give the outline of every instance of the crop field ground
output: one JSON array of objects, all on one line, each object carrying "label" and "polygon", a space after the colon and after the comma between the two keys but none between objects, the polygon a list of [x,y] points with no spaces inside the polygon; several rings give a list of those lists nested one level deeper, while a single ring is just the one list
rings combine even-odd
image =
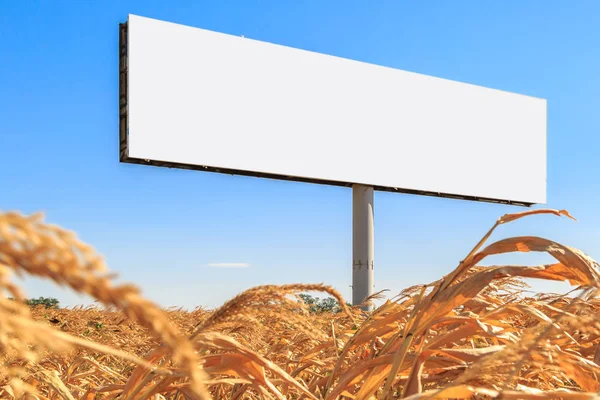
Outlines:
[{"label": "crop field ground", "polygon": [[[297,284],[255,287],[237,295],[216,310],[164,310],[147,300],[134,285],[117,285],[94,249],[63,228],[46,224],[42,215],[27,216],[17,213],[0,213],[0,332],[0,399],[263,399],[489,399],[595,399],[600,389],[600,268],[596,262],[581,251],[543,238],[530,236],[514,237],[487,244],[492,231],[520,218],[570,218],[568,211],[534,210],[501,217],[452,272],[431,283],[407,288],[369,314],[356,307],[347,307],[337,290],[321,284]],[[23,301],[25,295],[13,281],[14,274],[48,279],[77,292],[94,297],[102,307],[63,309],[27,306]],[[483,267],[479,264],[488,256],[514,252],[546,252],[556,260],[554,264],[530,266],[505,265]],[[569,281],[575,291],[567,295],[530,295],[525,289],[525,278]],[[338,300],[342,312],[312,314],[298,295],[308,292],[321,292]]]}]

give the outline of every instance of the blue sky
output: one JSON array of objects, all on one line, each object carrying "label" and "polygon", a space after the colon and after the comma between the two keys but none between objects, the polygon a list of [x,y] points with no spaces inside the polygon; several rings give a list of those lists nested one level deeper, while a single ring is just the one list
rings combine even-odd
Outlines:
[{"label": "blue sky", "polygon": [[[350,300],[351,268],[351,189],[244,177],[120,164],[118,160],[118,25],[130,13],[309,50],[548,99],[548,207],[568,209],[580,222],[540,215],[501,228],[494,238],[517,235],[538,235],[577,247],[594,257],[600,257],[600,167],[597,159],[600,148],[600,1],[425,1],[302,1],[55,1],[7,1],[0,3],[0,210],[18,210],[25,213],[44,211],[48,221],[76,231],[83,240],[94,245],[122,280],[137,283],[148,297],[164,306],[217,306],[245,288],[265,283],[323,282],[335,286]],[[500,215],[522,210],[516,207],[386,193],[375,193],[376,242],[376,288],[396,292],[409,285],[433,281],[453,269]],[[57,296],[65,306],[90,301],[86,298],[32,278],[23,283],[29,296]],[[529,254],[489,261],[546,262],[544,256]],[[208,267],[212,263],[247,263],[247,268]],[[564,290],[566,285],[548,284],[536,286],[544,290]],[[502,159],[490,159],[490,163],[511,163],[510,153]]]}]

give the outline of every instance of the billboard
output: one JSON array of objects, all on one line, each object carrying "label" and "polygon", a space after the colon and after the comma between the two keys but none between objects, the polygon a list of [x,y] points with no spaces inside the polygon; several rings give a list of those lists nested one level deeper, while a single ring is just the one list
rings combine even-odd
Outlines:
[{"label": "billboard", "polygon": [[130,14],[127,23],[121,25],[120,67],[121,161],[126,162],[346,186],[362,184],[381,190],[526,205],[546,203],[546,100],[337,57],[137,16]]}]

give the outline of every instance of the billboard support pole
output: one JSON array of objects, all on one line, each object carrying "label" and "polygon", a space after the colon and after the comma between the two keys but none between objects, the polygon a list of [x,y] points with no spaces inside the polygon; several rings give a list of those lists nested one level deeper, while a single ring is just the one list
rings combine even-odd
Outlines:
[{"label": "billboard support pole", "polygon": [[[374,201],[373,187],[356,184],[352,188],[352,211],[353,215],[352,224],[353,257],[352,280],[352,305],[359,305],[368,297],[374,293]],[[364,306],[364,310],[371,310],[372,306]]]}]

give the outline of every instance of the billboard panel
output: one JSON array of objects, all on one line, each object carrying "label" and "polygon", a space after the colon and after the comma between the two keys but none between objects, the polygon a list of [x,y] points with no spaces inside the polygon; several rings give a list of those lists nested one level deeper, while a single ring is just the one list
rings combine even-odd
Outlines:
[{"label": "billboard panel", "polygon": [[531,205],[546,202],[546,100],[419,74],[137,16],[131,15],[121,30],[121,160],[127,162],[196,169],[338,185],[366,184],[384,190]]}]

